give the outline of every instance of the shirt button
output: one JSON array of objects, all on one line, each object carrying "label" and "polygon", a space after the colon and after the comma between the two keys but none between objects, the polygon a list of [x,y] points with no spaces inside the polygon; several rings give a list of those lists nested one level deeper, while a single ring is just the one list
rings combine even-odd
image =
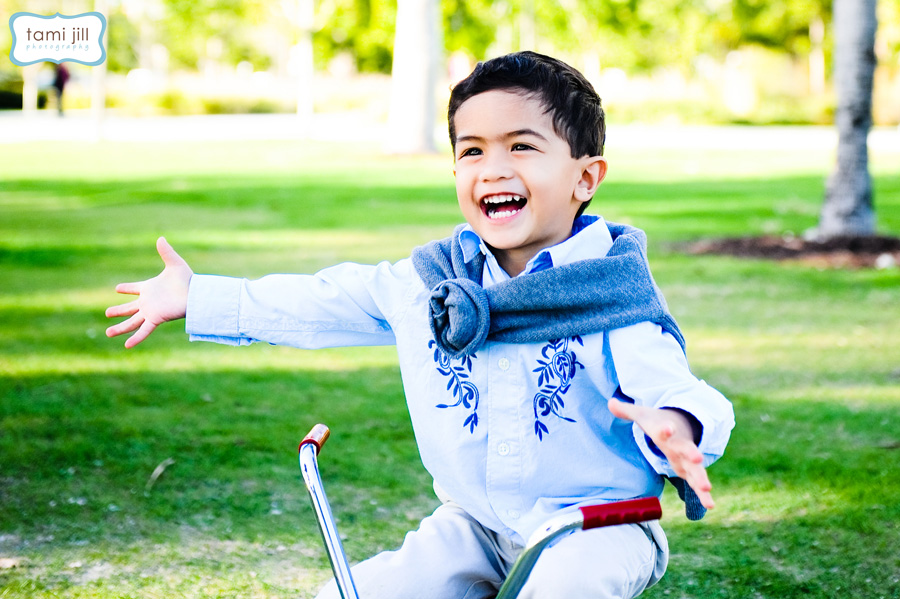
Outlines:
[{"label": "shirt button", "polygon": [[508,455],[510,452],[510,446],[506,443],[500,443],[498,447],[498,451],[499,455],[504,456]]},{"label": "shirt button", "polygon": [[507,513],[510,518],[514,520],[516,520],[520,518],[520,513],[516,510],[509,510]]},{"label": "shirt button", "polygon": [[504,371],[508,370],[510,366],[510,362],[509,359],[505,358],[501,358],[498,363],[499,368]]}]

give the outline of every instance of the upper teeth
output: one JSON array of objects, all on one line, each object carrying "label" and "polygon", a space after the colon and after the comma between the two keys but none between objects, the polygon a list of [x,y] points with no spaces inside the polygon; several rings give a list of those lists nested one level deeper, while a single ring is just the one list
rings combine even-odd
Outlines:
[{"label": "upper teeth", "polygon": [[483,201],[488,204],[496,204],[505,203],[524,200],[522,196],[511,194],[500,194],[498,195],[486,197]]}]

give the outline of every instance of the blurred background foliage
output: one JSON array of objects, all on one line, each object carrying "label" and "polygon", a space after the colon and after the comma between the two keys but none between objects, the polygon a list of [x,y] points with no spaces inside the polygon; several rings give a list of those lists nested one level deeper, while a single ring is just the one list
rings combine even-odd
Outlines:
[{"label": "blurred background foliage", "polygon": [[[515,50],[531,49],[557,55],[579,68],[598,86],[605,100],[619,109],[619,120],[753,123],[758,124],[831,123],[834,103],[830,77],[833,47],[832,0],[448,0],[440,2],[444,89],[466,74],[477,60]],[[364,98],[378,98],[392,65],[397,1],[381,0],[103,0],[108,22],[109,106],[141,113],[265,112],[292,110],[298,68],[297,41],[305,33],[311,33],[317,80],[317,110],[361,108]],[[878,61],[874,115],[876,124],[900,124],[900,0],[879,0]],[[18,11],[72,14],[96,9],[100,3],[86,0],[0,0],[4,18]],[[22,71],[9,61],[0,61],[0,108],[20,108]],[[79,103],[79,70],[76,66],[72,95],[75,108],[88,106],[87,92]],[[9,54],[12,39],[7,27],[0,30],[0,53]],[[299,15],[311,1],[315,17],[307,25]],[[336,100],[330,89],[351,90]],[[369,110],[379,115],[384,107],[368,105]]]}]

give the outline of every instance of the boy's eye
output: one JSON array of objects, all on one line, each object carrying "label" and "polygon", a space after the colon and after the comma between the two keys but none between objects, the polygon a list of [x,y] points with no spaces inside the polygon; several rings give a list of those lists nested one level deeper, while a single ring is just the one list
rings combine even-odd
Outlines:
[{"label": "boy's eye", "polygon": [[514,143],[511,149],[514,151],[530,150],[534,149],[533,146],[523,143]]},{"label": "boy's eye", "polygon": [[461,151],[459,155],[460,158],[468,156],[481,155],[481,149],[472,147],[474,148],[468,148]]}]

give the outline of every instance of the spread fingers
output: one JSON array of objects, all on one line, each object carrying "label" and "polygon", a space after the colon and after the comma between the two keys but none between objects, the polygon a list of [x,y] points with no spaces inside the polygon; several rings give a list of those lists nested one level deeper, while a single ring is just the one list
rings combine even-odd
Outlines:
[{"label": "spread fingers", "polygon": [[136,333],[127,339],[124,346],[128,349],[132,348],[147,338],[153,331],[156,327],[156,325],[149,321],[144,321]]},{"label": "spread fingers", "polygon": [[109,338],[133,331],[143,325],[145,318],[139,313],[135,313],[131,318],[106,329],[106,334]]},{"label": "spread fingers", "polygon": [[138,300],[136,300],[131,302],[109,307],[105,312],[106,317],[111,318],[115,317],[130,316],[134,315],[138,310]]},{"label": "spread fingers", "polygon": [[133,282],[129,283],[121,283],[116,285],[115,291],[118,293],[135,295],[139,295],[143,282]]}]

